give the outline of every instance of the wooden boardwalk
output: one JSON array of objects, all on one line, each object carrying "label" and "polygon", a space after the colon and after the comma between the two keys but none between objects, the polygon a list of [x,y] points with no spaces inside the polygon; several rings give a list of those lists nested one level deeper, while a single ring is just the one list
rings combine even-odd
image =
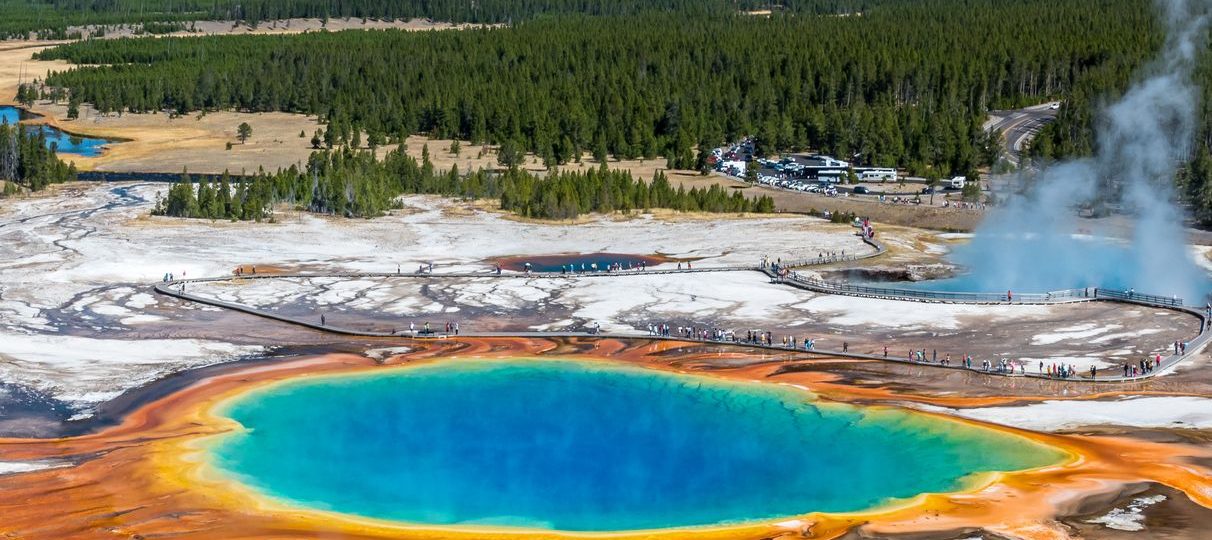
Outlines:
[{"label": "wooden boardwalk", "polygon": [[[622,278],[632,276],[751,271],[764,273],[776,284],[801,288],[821,293],[871,297],[897,301],[942,302],[979,304],[1009,303],[991,301],[986,294],[969,298],[962,295],[953,298],[923,297],[919,291],[880,289],[881,294],[863,294],[829,282],[791,279],[779,275],[772,267],[736,265],[677,269],[655,269],[561,274],[512,272],[388,273],[343,272],[308,274],[253,274],[237,276],[186,279],[162,282],[154,286],[155,292],[180,299],[239,312],[334,334],[363,337],[417,339],[448,339],[456,336],[441,332],[386,332],[322,324],[318,316],[307,318],[288,316],[241,304],[194,294],[188,290],[190,284],[251,280],[311,279],[319,278],[352,279],[443,279],[462,278],[575,280],[580,279]],[[1153,301],[1156,297],[1137,295],[1139,299],[1125,297],[1121,292],[1083,296],[1017,295],[1013,304],[1031,303],[1052,304],[1079,302],[1112,302],[1179,311],[1200,318],[1201,332],[1187,343],[1186,354],[1171,354],[1164,358],[1160,367],[1147,374],[1127,378],[1120,374],[1099,376],[1093,380],[1085,373],[1064,379],[1036,373],[1005,373],[955,365],[942,365],[936,362],[918,362],[903,358],[828,350],[815,350],[741,341],[708,340],[679,336],[662,336],[639,332],[633,334],[577,332],[573,331],[463,332],[456,337],[526,337],[551,338],[566,337],[664,340],[765,350],[775,352],[881,361],[945,369],[958,369],[994,376],[1039,378],[1062,381],[1078,381],[1102,383],[1139,381],[1165,373],[1186,358],[1202,350],[1209,341],[1209,316],[1203,310]],[[860,260],[880,255],[887,250],[881,243],[865,238],[865,242],[876,249],[873,253],[843,257],[826,257],[795,262],[796,267]]]}]

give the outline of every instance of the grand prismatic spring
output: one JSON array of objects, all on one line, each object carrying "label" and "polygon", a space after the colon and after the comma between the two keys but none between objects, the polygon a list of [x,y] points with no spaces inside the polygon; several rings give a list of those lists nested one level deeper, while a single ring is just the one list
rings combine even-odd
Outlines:
[{"label": "grand prismatic spring", "polygon": [[213,449],[215,466],[266,493],[288,501],[364,516],[434,525],[479,524],[580,531],[653,529],[770,519],[807,513],[857,511],[921,493],[955,491],[977,481],[981,472],[1019,470],[1060,463],[1064,455],[1027,439],[901,411],[815,403],[801,390],[770,385],[744,384],[594,363],[541,360],[472,361],[457,358],[438,364],[387,373],[290,381],[242,396],[225,406],[223,412],[246,429],[224,437]]},{"label": "grand prismatic spring", "polygon": [[[34,462],[70,455],[92,455],[64,477],[56,468],[0,477],[6,524],[35,538],[102,537],[110,530],[202,538],[284,535],[291,531],[359,538],[555,537],[588,532],[623,537],[763,538],[783,535],[834,538],[859,525],[871,535],[985,528],[1014,537],[1037,529],[1073,495],[1124,482],[1160,482],[1207,504],[1206,471],[1187,459],[1211,455],[1203,448],[1100,437],[1046,435],[876,404],[891,393],[853,391],[822,370],[785,371],[776,363],[747,364],[744,350],[722,351],[690,343],[639,340],[462,338],[418,343],[377,360],[357,355],[329,354],[217,372],[130,412],[120,424],[92,434],[47,441],[0,439],[0,456]],[[923,400],[954,405],[954,399]]]}]

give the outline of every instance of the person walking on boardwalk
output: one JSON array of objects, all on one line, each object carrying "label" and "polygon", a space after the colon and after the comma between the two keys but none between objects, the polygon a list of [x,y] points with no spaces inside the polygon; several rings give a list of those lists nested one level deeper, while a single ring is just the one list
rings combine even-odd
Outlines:
[{"label": "person walking on boardwalk", "polygon": [[325,326],[326,324],[325,314],[321,314],[320,320],[321,324],[321,326]]}]

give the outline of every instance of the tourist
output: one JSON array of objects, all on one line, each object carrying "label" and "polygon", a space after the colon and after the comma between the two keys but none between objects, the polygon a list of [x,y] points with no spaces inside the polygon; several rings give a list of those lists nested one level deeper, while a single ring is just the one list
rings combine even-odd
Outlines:
[{"label": "tourist", "polygon": [[322,313],[320,318],[321,320],[321,326],[325,326],[326,325],[326,321],[324,313],[323,315]]},{"label": "tourist", "polygon": [[886,359],[888,356],[888,348],[885,344],[883,352],[884,353],[883,355]]}]

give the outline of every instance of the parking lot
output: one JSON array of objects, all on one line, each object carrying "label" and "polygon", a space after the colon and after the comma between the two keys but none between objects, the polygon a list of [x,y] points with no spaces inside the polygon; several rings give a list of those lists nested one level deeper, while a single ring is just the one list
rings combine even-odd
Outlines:
[{"label": "parking lot", "polygon": [[[750,163],[756,163],[756,184],[774,189],[832,198],[848,198],[877,203],[915,206],[958,207],[968,209],[983,209],[983,204],[960,202],[962,180],[953,184],[953,179],[944,180],[938,187],[931,188],[925,178],[900,176],[894,168],[853,167],[848,163],[831,157],[814,154],[793,154],[776,158],[755,158],[752,141],[743,140],[739,143],[714,150],[716,172],[741,181],[746,180]],[[856,179],[858,183],[846,183]]]}]

